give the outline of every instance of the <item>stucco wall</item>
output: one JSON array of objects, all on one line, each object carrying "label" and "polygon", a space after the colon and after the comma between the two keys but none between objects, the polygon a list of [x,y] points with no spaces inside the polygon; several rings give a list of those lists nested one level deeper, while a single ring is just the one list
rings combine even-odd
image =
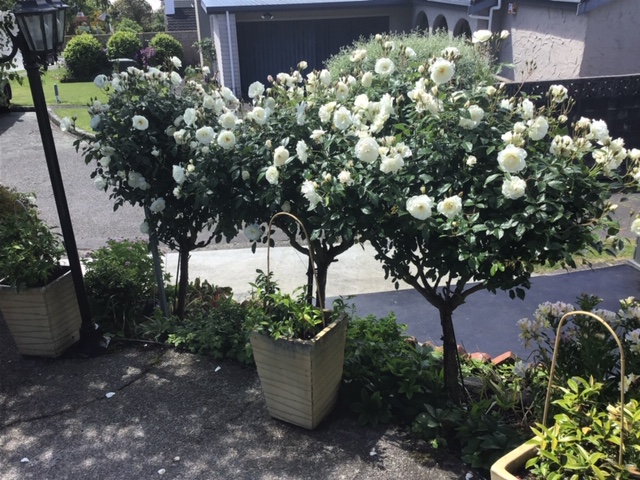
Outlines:
[{"label": "stucco wall", "polygon": [[[497,19],[497,27],[510,31],[510,36],[500,52],[500,58],[502,62],[515,64],[515,70],[503,72],[504,77],[519,81],[566,79],[580,76],[582,61],[585,49],[585,40],[588,20],[587,15],[577,16],[575,10],[552,9],[520,4],[516,15],[506,15],[504,11]],[[533,61],[538,66],[534,71],[528,71],[526,61]]]},{"label": "stucco wall", "polygon": [[588,22],[585,49],[585,56],[580,71],[581,77],[615,75],[640,73],[640,0],[616,0],[603,7],[595,9],[586,15]]}]

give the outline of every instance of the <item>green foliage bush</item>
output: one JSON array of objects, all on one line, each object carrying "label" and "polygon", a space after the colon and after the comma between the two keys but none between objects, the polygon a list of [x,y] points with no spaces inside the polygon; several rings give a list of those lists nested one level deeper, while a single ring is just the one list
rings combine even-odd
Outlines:
[{"label": "green foliage bush", "polygon": [[149,315],[154,304],[156,285],[152,260],[149,256],[146,241],[109,240],[106,247],[102,247],[88,255],[84,262],[86,268],[85,279],[86,288],[95,321],[102,326],[105,331],[125,337],[137,337],[144,319],[145,308]]},{"label": "green foliage bush", "polygon": [[133,59],[135,55],[139,52],[142,47],[140,40],[136,34],[130,31],[123,31],[121,30],[112,35],[107,42],[107,54],[110,59],[125,58]]},{"label": "green foliage bush", "polygon": [[100,42],[93,36],[87,33],[73,37],[68,43],[63,53],[63,55],[67,68],[69,79],[81,81],[89,80],[93,80],[97,74],[108,72],[110,67],[107,57]]},{"label": "green foliage bush", "polygon": [[125,31],[135,33],[141,33],[144,31],[143,27],[134,20],[128,18],[124,18],[116,25],[116,32]]},{"label": "green foliage bush", "polygon": [[60,258],[64,250],[60,243],[59,237],[52,232],[48,225],[39,218],[36,207],[31,197],[0,185],[0,283],[10,285],[20,290],[28,287],[43,286],[49,281],[59,265]]},{"label": "green foliage bush", "polygon": [[248,365],[254,361],[249,340],[249,330],[245,323],[247,312],[246,306],[233,301],[230,289],[213,286],[207,282],[196,279],[189,287],[189,294],[187,298],[187,308],[184,321],[180,322],[176,316],[165,318],[158,314],[143,327],[145,338],[155,339],[193,353],[209,355],[215,358],[230,358]]},{"label": "green foliage bush", "polygon": [[165,33],[159,33],[150,41],[149,46],[153,47],[155,51],[155,55],[153,59],[156,65],[162,65],[169,59],[174,56],[182,60],[183,56],[183,48],[181,43],[174,37]]}]

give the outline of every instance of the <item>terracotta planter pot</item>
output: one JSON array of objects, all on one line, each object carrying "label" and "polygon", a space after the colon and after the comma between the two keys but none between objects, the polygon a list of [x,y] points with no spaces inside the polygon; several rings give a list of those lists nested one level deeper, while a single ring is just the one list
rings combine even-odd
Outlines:
[{"label": "terracotta planter pot", "polygon": [[70,271],[66,269],[64,273],[46,286],[38,288],[30,288],[19,293],[14,289],[4,286],[0,286],[0,309],[20,353],[20,354],[47,357],[57,357],[78,341],[81,318]]},{"label": "terracotta planter pot", "polygon": [[514,475],[523,470],[527,461],[535,456],[536,452],[536,445],[531,445],[523,444],[499,459],[492,465],[490,472],[490,480],[516,480],[519,478]]},{"label": "terracotta planter pot", "polygon": [[309,429],[314,429],[332,410],[336,401],[343,371],[347,324],[347,316],[343,315],[324,329],[311,340],[274,339],[264,334],[253,332],[250,338],[256,364],[262,388],[270,415],[275,418]]}]

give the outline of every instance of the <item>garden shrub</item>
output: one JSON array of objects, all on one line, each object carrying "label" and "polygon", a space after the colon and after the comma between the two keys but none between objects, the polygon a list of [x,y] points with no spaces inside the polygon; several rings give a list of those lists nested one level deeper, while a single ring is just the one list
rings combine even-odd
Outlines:
[{"label": "garden shrub", "polygon": [[150,41],[149,45],[155,50],[155,54],[153,60],[156,65],[162,65],[169,59],[174,56],[182,60],[183,56],[183,48],[181,43],[174,37],[165,33],[159,33]]},{"label": "garden shrub", "polygon": [[116,26],[115,31],[118,32],[125,31],[135,33],[142,33],[144,30],[142,26],[135,21],[131,19],[127,18],[123,18]]},{"label": "garden shrub", "polygon": [[110,59],[125,58],[133,59],[135,55],[139,52],[142,47],[140,40],[136,34],[130,31],[119,31],[110,37],[107,43],[107,54]]},{"label": "garden shrub", "polygon": [[148,254],[147,242],[142,241],[118,240],[108,240],[107,246],[90,253],[84,262],[86,268],[85,283],[94,319],[105,331],[124,337],[137,337],[145,314],[150,315],[155,304],[156,281],[152,261]]},{"label": "garden shrub", "polygon": [[110,68],[109,62],[101,44],[96,38],[89,34],[85,33],[74,37],[68,42],[63,54],[64,59],[67,67],[67,79],[80,81],[91,80],[98,74],[108,72]]}]

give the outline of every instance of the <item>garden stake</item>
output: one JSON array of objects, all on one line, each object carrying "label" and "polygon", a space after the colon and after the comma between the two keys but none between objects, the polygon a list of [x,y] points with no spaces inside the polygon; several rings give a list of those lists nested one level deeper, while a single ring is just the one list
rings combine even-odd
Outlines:
[{"label": "garden stake", "polygon": [[[271,218],[268,225],[267,252],[267,282],[269,282],[270,266],[271,233],[273,221],[279,216],[288,216],[295,220],[300,226],[304,232],[307,239],[309,252],[309,265],[312,271],[316,285],[319,285],[315,265],[313,251],[310,241],[310,238],[302,222],[293,214],[286,212],[279,212],[274,215]],[[321,309],[324,310],[324,300],[318,292],[318,302]],[[323,327],[326,327],[326,323],[323,315],[322,319]],[[313,286],[308,290],[311,292]]]},{"label": "garden stake", "polygon": [[585,315],[593,318],[606,327],[606,328],[613,337],[618,345],[620,356],[620,374],[621,378],[620,387],[621,418],[620,439],[618,463],[622,469],[623,453],[624,427],[625,404],[624,399],[625,363],[624,351],[618,336],[612,328],[602,319],[598,316],[590,312],[584,311],[573,311],[565,314],[561,319],[558,325],[556,334],[548,385],[545,402],[542,424],[546,427],[551,391],[559,346],[561,337],[560,337],[562,325],[568,317],[578,315]]}]

